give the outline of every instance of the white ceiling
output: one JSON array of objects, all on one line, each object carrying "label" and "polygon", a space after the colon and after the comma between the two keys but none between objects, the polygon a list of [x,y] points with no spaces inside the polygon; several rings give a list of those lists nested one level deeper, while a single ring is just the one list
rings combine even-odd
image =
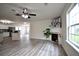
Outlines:
[{"label": "white ceiling", "polygon": [[[36,13],[36,16],[31,16],[31,18],[27,20],[41,20],[50,19],[57,16],[60,16],[62,12],[64,7],[66,4],[64,3],[49,3],[46,5],[43,3],[8,3],[10,4],[6,3],[2,4],[4,3],[0,3],[0,19],[7,19],[15,21],[25,21],[25,19],[23,19],[23,18],[19,16],[15,16],[16,12],[22,13],[22,9],[19,7],[28,8],[30,9],[30,13]],[[15,12],[16,11],[11,11],[11,9],[15,9],[17,11]]]}]

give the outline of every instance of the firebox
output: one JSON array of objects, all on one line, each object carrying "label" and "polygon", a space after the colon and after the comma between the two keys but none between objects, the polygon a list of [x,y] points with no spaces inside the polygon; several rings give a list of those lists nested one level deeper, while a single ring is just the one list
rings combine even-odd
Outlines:
[{"label": "firebox", "polygon": [[52,34],[51,39],[51,40],[56,42],[57,40],[58,42],[58,34]]}]

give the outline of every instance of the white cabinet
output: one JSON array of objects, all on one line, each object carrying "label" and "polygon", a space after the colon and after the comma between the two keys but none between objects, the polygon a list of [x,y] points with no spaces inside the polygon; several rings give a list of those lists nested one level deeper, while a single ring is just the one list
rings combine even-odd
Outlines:
[{"label": "white cabinet", "polygon": [[1,25],[0,23],[0,29],[8,29],[8,26],[4,25]]},{"label": "white cabinet", "polygon": [[12,40],[20,40],[20,33],[12,33]]},{"label": "white cabinet", "polygon": [[6,37],[10,36],[9,35],[9,32],[3,32],[3,36]]}]

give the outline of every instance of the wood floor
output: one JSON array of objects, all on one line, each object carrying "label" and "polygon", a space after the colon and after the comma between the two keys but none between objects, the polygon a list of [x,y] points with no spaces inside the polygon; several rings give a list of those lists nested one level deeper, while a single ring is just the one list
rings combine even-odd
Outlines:
[{"label": "wood floor", "polygon": [[7,40],[2,44],[4,45],[0,45],[0,56],[66,56],[66,54],[62,48],[62,47],[58,45],[58,44],[51,41],[46,40],[32,39],[28,40],[26,39],[20,40],[16,40],[12,41],[12,40],[8,38],[9,39],[5,39]]}]

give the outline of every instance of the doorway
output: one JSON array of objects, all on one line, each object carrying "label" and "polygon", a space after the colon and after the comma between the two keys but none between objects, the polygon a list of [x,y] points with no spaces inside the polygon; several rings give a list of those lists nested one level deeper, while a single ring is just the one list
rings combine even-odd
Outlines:
[{"label": "doorway", "polygon": [[20,36],[21,40],[25,39],[29,40],[30,32],[30,23],[26,22],[24,22],[24,23],[17,27],[15,28],[18,29],[20,32]]}]

